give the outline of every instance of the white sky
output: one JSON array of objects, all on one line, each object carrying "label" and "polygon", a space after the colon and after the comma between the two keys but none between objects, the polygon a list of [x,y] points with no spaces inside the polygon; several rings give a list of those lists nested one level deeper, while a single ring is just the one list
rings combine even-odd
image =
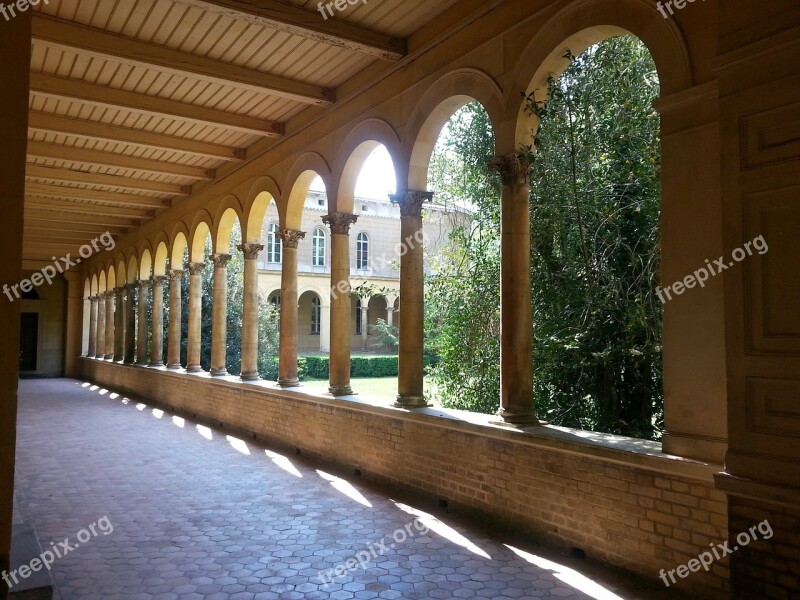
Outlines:
[{"label": "white sky", "polygon": [[[386,148],[380,144],[370,155],[365,162],[356,185],[355,196],[361,197],[386,200],[389,194],[394,194],[396,190],[396,176],[391,158]],[[310,189],[314,191],[326,191],[321,178],[317,177],[312,182]]]}]

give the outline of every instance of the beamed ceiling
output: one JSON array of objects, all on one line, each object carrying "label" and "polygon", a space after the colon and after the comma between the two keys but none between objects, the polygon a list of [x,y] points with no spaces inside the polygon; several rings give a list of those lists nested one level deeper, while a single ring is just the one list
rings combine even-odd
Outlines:
[{"label": "beamed ceiling", "polygon": [[317,10],[317,2],[262,0],[52,0],[40,2],[33,13],[29,137],[27,153],[24,258],[31,261],[60,257],[106,231],[120,237],[192,193],[192,185],[214,179],[220,166],[244,160],[252,144],[282,137],[286,121],[307,109],[319,110],[336,102],[337,88],[370,65],[403,60],[407,38],[455,4],[458,0],[370,0],[357,3],[325,20]]}]

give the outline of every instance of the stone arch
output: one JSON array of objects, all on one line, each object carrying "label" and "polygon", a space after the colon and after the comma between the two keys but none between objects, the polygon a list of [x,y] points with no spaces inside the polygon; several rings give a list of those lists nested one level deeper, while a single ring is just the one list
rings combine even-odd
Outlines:
[{"label": "stone arch", "polygon": [[190,261],[196,263],[204,263],[206,259],[205,255],[205,241],[210,234],[213,226],[213,221],[209,213],[205,209],[197,212],[190,228],[189,249]]},{"label": "stone arch", "polygon": [[155,249],[153,256],[153,276],[162,276],[166,274],[167,262],[168,256],[169,240],[164,232],[159,232],[153,242]]},{"label": "stone arch", "polygon": [[338,173],[338,180],[337,191],[334,204],[329,203],[331,212],[339,212],[352,213],[354,209],[354,197],[356,184],[365,162],[374,149],[382,145],[386,148],[390,156],[395,173],[396,183],[396,189],[403,189],[402,183],[406,180],[405,171],[401,166],[403,162],[402,146],[399,137],[393,128],[383,120],[372,118],[361,122],[349,133],[338,153],[340,157],[346,157]]},{"label": "stone arch", "polygon": [[323,180],[328,198],[328,206],[332,207],[331,196],[335,191],[331,170],[324,158],[317,153],[309,152],[299,157],[292,166],[286,179],[283,189],[288,191],[287,196],[277,203],[282,227],[289,229],[300,229],[305,201],[311,184],[317,175]]},{"label": "stone arch", "polygon": [[108,267],[106,278],[107,291],[111,292],[110,291],[114,290],[117,286],[117,281],[116,270],[113,264]]},{"label": "stone arch", "polygon": [[216,213],[214,221],[214,226],[212,230],[212,244],[213,252],[229,254],[231,236],[234,227],[236,223],[242,224],[242,217],[243,213],[241,204],[235,196],[229,194],[219,206]]},{"label": "stone arch", "polygon": [[576,56],[591,46],[611,37],[622,35],[633,35],[642,41],[651,53],[658,72],[662,95],[669,95],[690,87],[692,83],[691,63],[687,46],[673,19],[663,19],[655,6],[635,0],[577,0],[560,11],[540,27],[518,59],[511,85],[506,91],[508,123],[514,123],[513,144],[500,146],[500,153],[512,152],[532,141],[532,132],[538,128],[538,118],[525,113],[525,102],[519,98],[519,92],[530,93],[536,91],[544,95],[549,75],[560,76],[569,65],[569,61],[562,56],[567,48]]},{"label": "stone arch", "polygon": [[141,253],[139,275],[139,280],[146,280],[152,275],[153,259],[151,250],[149,246],[144,248]]},{"label": "stone arch", "polygon": [[105,269],[101,269],[101,270],[98,276],[98,293],[104,293],[108,290],[107,285],[107,281]]},{"label": "stone arch", "polygon": [[188,248],[189,233],[188,229],[183,221],[180,221],[173,226],[170,236],[169,253],[170,269],[175,270],[182,270],[184,267],[184,260],[185,252]]},{"label": "stone arch", "polygon": [[137,257],[135,252],[131,252],[127,262],[127,277],[126,281],[129,284],[135,283],[139,278],[139,265]]},{"label": "stone arch", "polygon": [[244,209],[245,218],[242,224],[243,243],[260,243],[264,217],[271,202],[275,202],[280,216],[281,212],[280,200],[281,196],[277,183],[270,177],[261,177],[254,182],[249,191]]},{"label": "stone arch", "polygon": [[[473,101],[479,102],[488,113],[496,137],[502,129],[501,123],[505,116],[505,105],[501,89],[489,75],[477,69],[468,68],[450,72],[442,77],[422,95],[409,120],[406,130],[407,143],[406,152],[408,159],[408,189],[427,190],[428,167],[436,143],[443,128],[454,113],[467,104]],[[501,146],[500,142],[496,139],[496,146]]]},{"label": "stone arch", "polygon": [[90,295],[94,296],[98,294],[99,290],[99,283],[98,274],[94,273],[91,277],[91,290]]},{"label": "stone arch", "polygon": [[118,280],[117,281],[117,287],[120,287],[128,283],[127,267],[124,254],[119,259],[117,263],[116,270]]}]

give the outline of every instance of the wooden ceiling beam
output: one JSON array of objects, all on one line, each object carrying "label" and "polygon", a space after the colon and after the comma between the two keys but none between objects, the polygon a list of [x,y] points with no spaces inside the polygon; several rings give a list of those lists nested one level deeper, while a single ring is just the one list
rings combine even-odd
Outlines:
[{"label": "wooden ceiling beam", "polygon": [[244,158],[244,150],[157,133],[110,124],[84,120],[36,111],[29,111],[29,130],[61,134],[99,141],[132,145],[143,148],[181,153],[192,156],[231,162],[242,162]]},{"label": "wooden ceiling beam", "polygon": [[300,36],[333,46],[343,48],[386,61],[398,61],[406,55],[406,44],[404,40],[382,34],[348,23],[340,18],[330,18],[330,11],[322,12],[329,3],[333,10],[333,2],[324,1],[319,11],[311,11],[277,0],[175,0],[179,3],[199,8],[207,12],[228,16],[264,27]]},{"label": "wooden ceiling beam", "polygon": [[71,235],[79,236],[89,240],[107,231],[115,235],[121,235],[127,232],[126,229],[118,227],[106,227],[101,229],[97,226],[85,225],[69,223],[45,221],[37,219],[26,219],[24,225],[24,229],[41,235],[65,232]]},{"label": "wooden ceiling beam", "polygon": [[167,118],[264,137],[280,137],[283,132],[282,124],[177,101],[90,83],[84,81],[59,77],[39,72],[30,72],[30,90],[32,94],[48,98],[68,100],[105,108],[128,111],[158,118]]},{"label": "wooden ceiling beam", "polygon": [[107,152],[34,141],[28,141],[27,156],[34,158],[41,158],[66,161],[99,167],[133,170],[148,175],[165,175],[188,178],[195,180],[213,180],[215,176],[215,170],[183,165],[156,160],[111,153]]},{"label": "wooden ceiling beam", "polygon": [[170,200],[121,193],[75,188],[51,184],[29,183],[26,187],[26,195],[31,198],[60,200],[83,201],[96,201],[110,204],[115,203],[132,207],[152,209],[169,208]]},{"label": "wooden ceiling beam", "polygon": [[90,204],[83,204],[65,201],[57,204],[53,204],[35,199],[26,198],[26,206],[33,210],[61,212],[71,214],[79,214],[118,218],[135,219],[139,221],[150,219],[155,216],[154,211],[145,209],[136,209],[124,207],[113,207]]},{"label": "wooden ceiling beam", "polygon": [[62,221],[66,223],[89,225],[97,225],[103,227],[122,227],[131,229],[139,226],[138,222],[126,217],[117,217],[103,216],[62,212],[48,208],[30,207],[26,204],[24,218],[34,220],[41,220],[53,222],[58,222]]},{"label": "wooden ceiling beam", "polygon": [[34,42],[47,46],[74,50],[84,55],[113,60],[121,64],[155,69],[174,75],[198,78],[220,84],[279,97],[306,104],[328,106],[334,102],[334,91],[303,82],[249,69],[108,32],[37,12],[33,16],[32,35]]},{"label": "wooden ceiling beam", "polygon": [[63,183],[70,183],[121,188],[138,192],[167,194],[174,196],[184,196],[189,194],[191,190],[189,186],[163,183],[117,176],[86,172],[63,168],[56,168],[46,167],[29,163],[26,167],[26,179],[53,181]]}]

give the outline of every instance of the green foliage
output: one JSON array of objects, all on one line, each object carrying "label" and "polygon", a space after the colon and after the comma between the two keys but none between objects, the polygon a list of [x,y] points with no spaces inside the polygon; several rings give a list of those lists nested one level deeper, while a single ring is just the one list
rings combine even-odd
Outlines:
[{"label": "green foliage", "polygon": [[[655,67],[646,48],[633,37],[618,37],[604,41],[576,58],[558,80],[551,80],[547,98],[528,97],[528,110],[542,120],[534,142],[524,152],[533,158],[531,185],[532,284],[534,328],[535,399],[541,416],[554,424],[657,439],[664,415],[661,373],[661,307],[654,294],[659,274],[660,163],[659,120],[651,104],[659,92]],[[440,198],[466,199],[477,208],[472,229],[453,233],[454,250],[441,261],[427,283],[428,325],[431,346],[437,350],[442,362],[431,371],[445,405],[485,412],[496,412],[499,402],[499,191],[485,164],[492,152],[488,119],[478,105],[468,105],[455,117],[447,136],[438,144],[432,160],[431,183]]]},{"label": "green foliage", "polygon": [[[353,356],[351,360],[351,377],[358,378],[398,377],[398,358],[394,356]],[[299,359],[300,381],[308,379],[329,379],[329,356],[306,356]]]},{"label": "green foliage", "polygon": [[379,348],[395,350],[399,347],[399,330],[396,326],[390,325],[383,319],[378,318],[375,325],[369,327],[378,339],[370,345],[374,348]]}]

